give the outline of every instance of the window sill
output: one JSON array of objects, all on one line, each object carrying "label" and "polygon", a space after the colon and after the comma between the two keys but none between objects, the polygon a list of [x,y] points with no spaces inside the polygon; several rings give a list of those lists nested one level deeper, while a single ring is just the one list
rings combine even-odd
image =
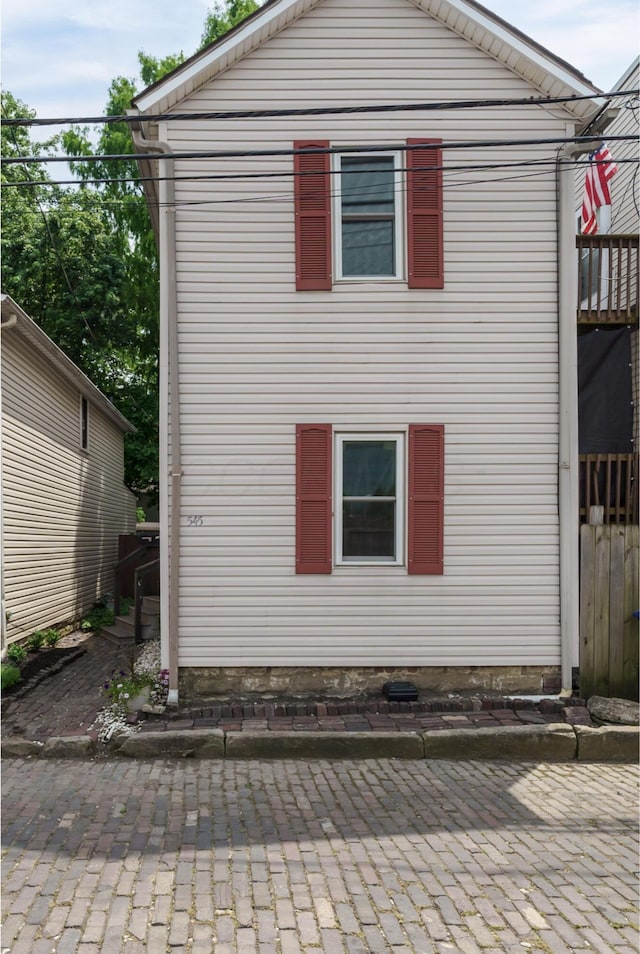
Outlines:
[{"label": "window sill", "polygon": [[377,568],[375,569],[401,568],[405,566],[404,562],[362,561],[349,561],[347,562],[337,562],[333,565],[335,570],[342,569],[347,569],[356,567]]},{"label": "window sill", "polygon": [[382,284],[399,285],[407,285],[407,279],[403,277],[385,276],[364,276],[360,277],[352,276],[354,277],[334,278],[334,286],[355,285],[361,285],[366,283],[370,284],[374,284],[378,286]]}]

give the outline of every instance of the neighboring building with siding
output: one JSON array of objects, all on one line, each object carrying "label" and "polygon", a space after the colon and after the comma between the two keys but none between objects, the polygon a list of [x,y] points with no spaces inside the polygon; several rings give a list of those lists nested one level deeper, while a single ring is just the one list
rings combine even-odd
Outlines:
[{"label": "neighboring building with siding", "polygon": [[[640,230],[640,187],[638,162],[640,58],[636,58],[612,89],[623,94],[612,102],[615,114],[594,147],[605,141],[618,170],[609,182],[611,203],[598,209],[596,235],[580,237],[580,297],[578,322],[579,410],[579,446],[581,458],[581,519],[588,522],[590,504],[603,505],[605,523],[638,523],[639,448],[640,444],[638,318],[639,279],[638,270],[638,237]],[[577,167],[576,186],[576,215],[579,232],[582,228],[581,211],[588,157],[584,156]]]},{"label": "neighboring building with siding", "polygon": [[640,134],[640,57],[637,57],[614,87],[614,91],[635,91],[616,101],[618,112],[604,133],[604,139],[608,136],[626,136],[631,137],[626,141],[611,142],[611,150],[615,159],[620,161],[619,171],[611,181],[612,212],[609,230],[614,234],[624,234],[637,235],[640,230],[640,187],[638,169],[638,138]]},{"label": "neighboring building with siding", "polygon": [[[386,678],[408,676],[421,687],[540,691],[548,675],[569,684],[578,649],[576,329],[574,165],[553,160],[605,105],[598,90],[578,72],[472,1],[446,0],[272,0],[235,29],[134,99],[136,151],[170,155],[140,161],[147,194],[160,248],[162,372],[161,428],[162,624],[164,664],[171,668],[172,694],[241,689],[378,688]],[[202,113],[431,103],[475,102],[443,109],[207,118]],[[546,96],[581,98],[540,107],[521,101]],[[169,112],[178,118],[145,120]]]},{"label": "neighboring building with siding", "polygon": [[78,620],[100,596],[113,591],[113,568],[118,558],[118,534],[135,532],[135,497],[124,484],[124,434],[134,429],[107,399],[9,296],[2,296],[1,371],[2,453],[1,464],[3,645],[29,635],[32,631]]}]

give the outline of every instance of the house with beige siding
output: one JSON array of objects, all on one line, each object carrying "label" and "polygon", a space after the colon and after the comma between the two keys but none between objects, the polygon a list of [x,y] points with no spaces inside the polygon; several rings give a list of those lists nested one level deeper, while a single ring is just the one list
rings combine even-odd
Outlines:
[{"label": "house with beige siding", "polygon": [[161,413],[162,641],[173,701],[198,693],[378,689],[386,679],[409,678],[421,688],[535,692],[569,686],[578,654],[578,474],[576,345],[575,157],[587,147],[574,137],[597,135],[608,120],[603,95],[583,75],[472,0],[271,0],[242,24],[134,98],[131,116],[133,136],[161,255]]},{"label": "house with beige siding", "polygon": [[135,531],[135,497],[124,484],[124,435],[134,428],[9,295],[1,296],[1,470],[2,538],[1,555],[3,647],[40,629],[76,621],[102,596],[113,591],[113,568],[118,558],[118,535]]}]

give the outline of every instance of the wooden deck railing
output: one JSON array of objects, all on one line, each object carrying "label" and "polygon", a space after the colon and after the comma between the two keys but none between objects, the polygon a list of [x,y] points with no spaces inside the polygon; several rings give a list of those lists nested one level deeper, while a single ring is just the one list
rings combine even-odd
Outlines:
[{"label": "wooden deck railing", "polygon": [[578,302],[577,319],[579,323],[636,323],[638,319],[638,306],[640,286],[638,265],[640,241],[639,235],[622,235],[604,234],[592,236],[579,235],[576,240],[578,252]]},{"label": "wooden deck railing", "polygon": [[640,454],[602,454],[580,455],[580,523],[588,523],[590,508],[596,506],[603,506],[605,524],[638,524],[639,504],[639,466]]}]

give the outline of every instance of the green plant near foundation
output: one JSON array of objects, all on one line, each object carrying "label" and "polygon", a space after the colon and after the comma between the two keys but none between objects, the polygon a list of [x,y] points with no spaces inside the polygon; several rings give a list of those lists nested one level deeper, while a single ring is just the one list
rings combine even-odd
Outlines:
[{"label": "green plant near foundation", "polygon": [[21,678],[20,669],[16,666],[1,664],[0,668],[1,690],[7,689],[18,683]]},{"label": "green plant near foundation", "polygon": [[11,663],[18,666],[26,660],[27,655],[27,651],[25,647],[17,643],[14,643],[9,646],[7,650],[7,657]]},{"label": "green plant near foundation", "polygon": [[34,653],[39,652],[45,643],[46,639],[46,633],[42,630],[35,630],[27,640],[25,644],[27,651]]},{"label": "green plant near foundation", "polygon": [[52,627],[44,631],[44,641],[45,645],[49,648],[54,648],[58,643],[62,637],[62,634]]}]

